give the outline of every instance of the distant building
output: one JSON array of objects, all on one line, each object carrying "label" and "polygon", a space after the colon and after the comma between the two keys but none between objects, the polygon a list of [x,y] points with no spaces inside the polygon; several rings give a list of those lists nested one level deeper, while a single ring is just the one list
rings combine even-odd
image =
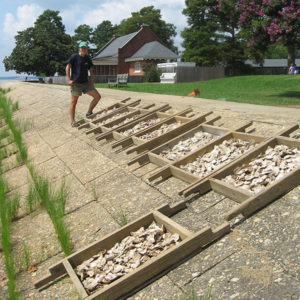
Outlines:
[{"label": "distant building", "polygon": [[[288,60],[286,59],[265,59],[263,65],[264,66],[261,66],[250,60],[246,60],[245,63],[256,69],[257,69],[260,74],[268,75],[287,74],[288,68]],[[300,67],[300,59],[296,59],[295,62],[296,66]]]},{"label": "distant building", "polygon": [[177,59],[178,55],[163,45],[152,31],[148,25],[142,25],[140,30],[124,36],[119,37],[115,36],[101,49],[94,55],[93,60],[95,75],[106,75],[104,76],[128,73],[131,76],[144,76],[143,64],[146,63],[156,63],[155,64]]}]

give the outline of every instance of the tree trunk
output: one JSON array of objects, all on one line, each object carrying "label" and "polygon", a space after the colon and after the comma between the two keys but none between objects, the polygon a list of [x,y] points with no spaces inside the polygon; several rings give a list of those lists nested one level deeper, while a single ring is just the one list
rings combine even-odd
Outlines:
[{"label": "tree trunk", "polygon": [[293,44],[289,44],[287,45],[288,57],[288,68],[292,63],[295,64],[295,45]]}]

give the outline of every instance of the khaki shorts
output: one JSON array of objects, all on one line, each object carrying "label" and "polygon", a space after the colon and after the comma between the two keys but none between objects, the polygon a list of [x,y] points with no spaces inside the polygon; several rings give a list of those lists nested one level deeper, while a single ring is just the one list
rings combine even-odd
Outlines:
[{"label": "khaki shorts", "polygon": [[95,89],[94,88],[90,88],[88,82],[84,83],[74,83],[71,87],[71,95],[74,96],[81,96],[83,92],[85,95],[86,93],[91,91]]}]

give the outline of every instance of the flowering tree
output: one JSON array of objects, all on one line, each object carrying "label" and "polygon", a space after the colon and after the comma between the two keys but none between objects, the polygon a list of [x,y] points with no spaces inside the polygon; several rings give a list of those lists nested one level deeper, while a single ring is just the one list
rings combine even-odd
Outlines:
[{"label": "flowering tree", "polygon": [[[296,41],[299,36],[300,28],[300,0],[240,0],[235,2],[235,12],[239,12],[239,25],[247,32],[250,41],[248,45],[254,49],[264,51],[269,44],[279,42],[286,46],[288,50],[288,62],[291,63],[295,61],[295,47]],[[226,10],[231,3],[232,5],[232,0],[218,0],[218,5],[217,6],[219,10]]]}]

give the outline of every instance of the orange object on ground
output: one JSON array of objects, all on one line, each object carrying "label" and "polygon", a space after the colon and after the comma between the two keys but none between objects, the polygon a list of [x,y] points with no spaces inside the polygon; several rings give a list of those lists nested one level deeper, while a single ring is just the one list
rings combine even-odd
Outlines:
[{"label": "orange object on ground", "polygon": [[193,96],[201,94],[200,93],[198,87],[197,89],[193,89],[193,92],[190,93],[186,96]]}]

